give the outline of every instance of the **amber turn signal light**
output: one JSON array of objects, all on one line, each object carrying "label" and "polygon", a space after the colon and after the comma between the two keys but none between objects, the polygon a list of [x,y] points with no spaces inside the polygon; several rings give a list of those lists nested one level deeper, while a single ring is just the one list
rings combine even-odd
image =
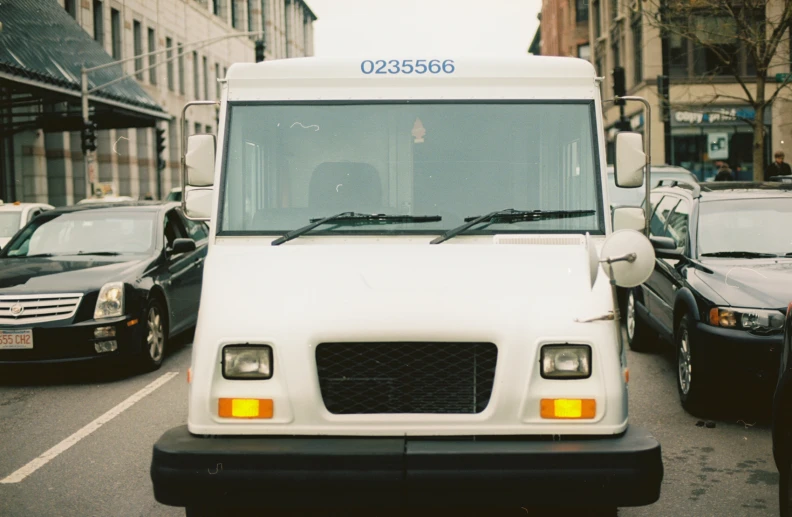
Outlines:
[{"label": "amber turn signal light", "polygon": [[253,399],[231,398],[220,398],[218,401],[218,413],[220,417],[227,418],[252,419],[268,419],[273,418],[274,408],[272,399]]},{"label": "amber turn signal light", "polygon": [[591,419],[595,417],[596,411],[596,401],[593,399],[541,399],[541,417],[547,419]]}]

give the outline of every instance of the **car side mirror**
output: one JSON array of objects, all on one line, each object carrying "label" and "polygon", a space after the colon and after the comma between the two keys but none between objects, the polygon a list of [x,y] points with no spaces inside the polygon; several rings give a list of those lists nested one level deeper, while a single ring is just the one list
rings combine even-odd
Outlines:
[{"label": "car side mirror", "polygon": [[176,238],[173,243],[173,247],[168,250],[168,255],[175,255],[184,253],[188,253],[196,250],[196,245],[194,239],[184,238]]},{"label": "car side mirror", "polygon": [[197,188],[188,186],[183,193],[184,205],[184,214],[188,219],[202,221],[209,221],[211,216],[213,195],[213,188]]},{"label": "car side mirror", "polygon": [[208,187],[212,186],[214,177],[215,153],[216,144],[214,135],[206,134],[198,134],[188,137],[187,150],[185,156],[186,180],[188,185],[198,187]]},{"label": "car side mirror", "polygon": [[639,133],[631,132],[619,132],[616,137],[616,159],[614,165],[614,177],[616,186],[622,188],[636,188],[642,186],[644,177],[643,169],[646,164],[646,154],[644,153],[642,137]]},{"label": "car side mirror", "polygon": [[677,247],[676,241],[672,238],[659,236],[650,236],[650,240],[655,251],[655,257],[669,259],[679,259],[684,256],[682,249]]},{"label": "car side mirror", "polygon": [[629,229],[643,232],[646,226],[645,213],[642,207],[616,207],[612,209],[612,219],[614,231],[625,229]]}]

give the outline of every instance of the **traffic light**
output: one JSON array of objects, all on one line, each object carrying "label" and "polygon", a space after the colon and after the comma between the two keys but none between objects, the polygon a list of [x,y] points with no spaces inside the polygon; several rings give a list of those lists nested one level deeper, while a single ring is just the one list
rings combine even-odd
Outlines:
[{"label": "traffic light", "polygon": [[265,54],[264,56],[265,48],[265,44],[263,40],[260,39],[255,41],[255,62],[260,62],[265,60]]},{"label": "traffic light", "polygon": [[665,75],[659,75],[657,78],[657,83],[658,95],[661,100],[661,120],[665,122],[669,120],[670,116],[669,104],[670,86],[669,76]]},{"label": "traffic light", "polygon": [[84,153],[88,151],[96,151],[97,147],[97,137],[96,132],[98,128],[97,124],[94,122],[89,122],[84,124],[82,131],[82,149]]},{"label": "traffic light", "polygon": [[164,134],[166,130],[158,128],[156,130],[156,143],[157,165],[158,170],[163,170],[166,166],[165,161],[163,155],[165,148],[165,139],[166,141]]},{"label": "traffic light", "polygon": [[[613,92],[616,97],[622,97],[626,95],[625,71],[623,67],[614,67],[612,71],[613,87]],[[618,105],[624,105],[625,101],[621,100],[617,100],[615,104]]]}]

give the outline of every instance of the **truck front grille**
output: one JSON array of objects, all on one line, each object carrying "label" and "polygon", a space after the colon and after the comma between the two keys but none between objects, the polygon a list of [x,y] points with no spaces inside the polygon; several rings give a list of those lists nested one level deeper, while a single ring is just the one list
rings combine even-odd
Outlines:
[{"label": "truck front grille", "polygon": [[320,343],[315,350],[320,387],[325,406],[332,414],[427,414],[473,414],[482,412],[488,405],[492,390],[497,359],[497,347],[491,343],[462,343],[409,342],[405,343]]}]

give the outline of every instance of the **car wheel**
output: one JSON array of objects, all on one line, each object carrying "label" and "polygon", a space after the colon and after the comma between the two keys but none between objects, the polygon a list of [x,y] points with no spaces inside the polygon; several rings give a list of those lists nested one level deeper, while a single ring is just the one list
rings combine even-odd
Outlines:
[{"label": "car wheel", "polygon": [[143,334],[142,341],[141,360],[143,368],[147,371],[153,371],[159,369],[164,358],[167,342],[168,331],[166,314],[162,303],[159,299],[152,297],[148,303],[146,308]]},{"label": "car wheel", "polygon": [[680,400],[684,409],[693,415],[701,411],[706,398],[705,391],[707,387],[707,380],[703,374],[703,368],[699,357],[696,353],[692,343],[688,316],[684,315],[677,326],[677,331],[675,335],[675,342],[677,365],[677,384]]},{"label": "car wheel", "polygon": [[656,337],[646,323],[639,318],[637,313],[635,289],[630,289],[626,294],[625,298],[623,319],[627,338],[627,342],[631,350],[638,352],[646,352],[654,349],[656,342]]}]

